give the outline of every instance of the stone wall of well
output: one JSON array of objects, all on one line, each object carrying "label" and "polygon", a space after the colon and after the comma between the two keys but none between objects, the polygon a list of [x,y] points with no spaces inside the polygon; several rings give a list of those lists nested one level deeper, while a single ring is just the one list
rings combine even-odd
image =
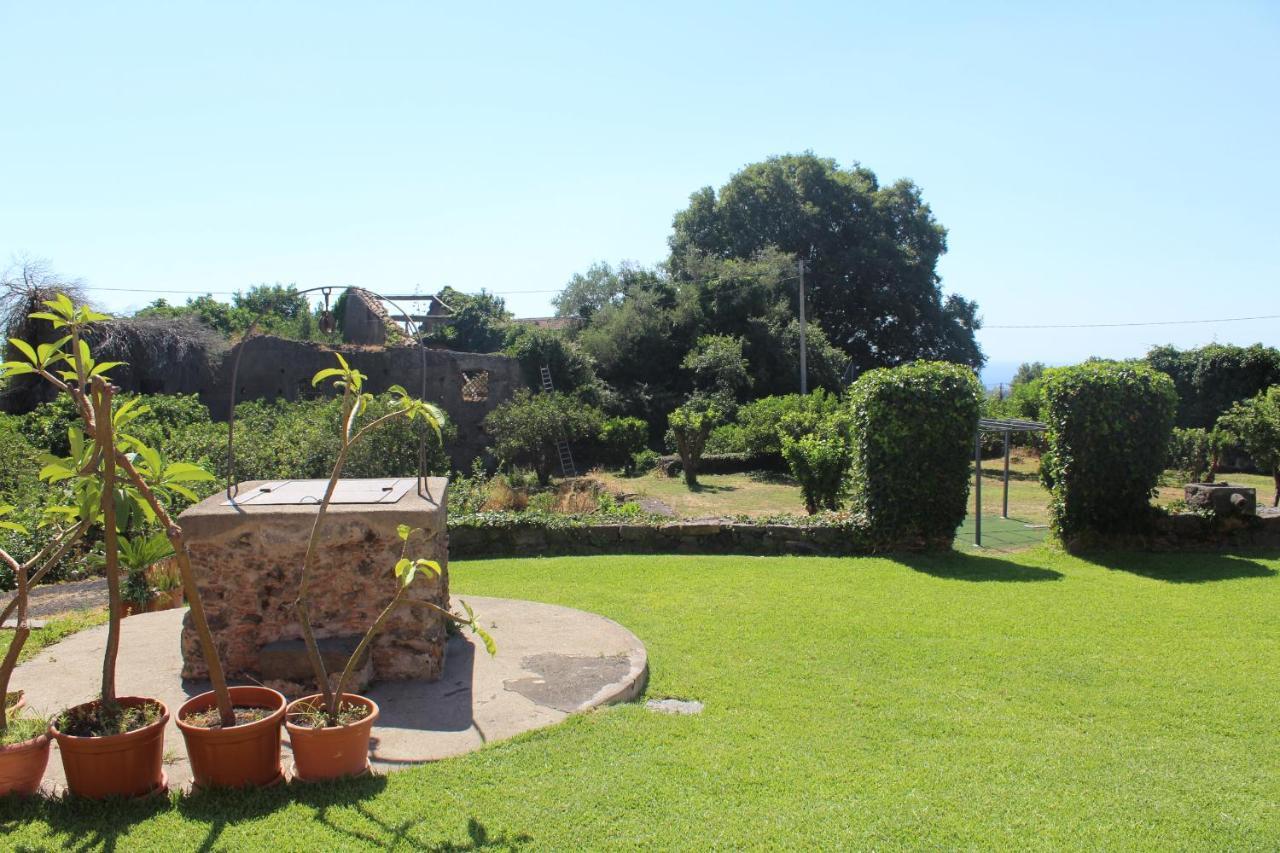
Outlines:
[{"label": "stone wall of well", "polygon": [[[189,544],[194,573],[223,666],[230,678],[265,680],[258,663],[261,650],[269,644],[300,639],[303,633],[293,604],[298,595],[303,562],[316,511],[314,506],[245,506],[237,510],[221,505],[226,496],[221,493],[184,512],[180,519]],[[443,504],[444,479],[431,478],[429,491],[439,503],[434,506],[411,492],[394,505],[333,505],[323,523],[317,562],[311,577],[311,621],[317,639],[361,637],[397,592],[394,568],[402,550],[396,527],[402,523],[425,531],[412,537],[409,556],[436,560],[444,569],[440,577],[420,573],[407,598],[448,608],[448,553]],[[372,646],[370,675],[374,680],[435,679],[442,673],[446,637],[444,619],[432,609],[410,605],[400,605]],[[207,678],[207,669],[189,613],[182,632],[183,678]],[[267,684],[292,696],[315,689],[310,683],[271,683]],[[258,484],[243,485],[242,495]]]}]

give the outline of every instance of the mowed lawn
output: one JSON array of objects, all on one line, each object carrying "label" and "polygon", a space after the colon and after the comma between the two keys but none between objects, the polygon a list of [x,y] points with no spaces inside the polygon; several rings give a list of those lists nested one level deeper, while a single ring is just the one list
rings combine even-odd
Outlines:
[{"label": "mowed lawn", "polygon": [[702,848],[722,847],[1280,848],[1280,692],[1280,555],[1131,555],[1082,560],[1038,548],[1010,556],[948,555],[891,559],[632,556],[458,562],[450,566],[455,592],[536,599],[596,611],[622,622],[646,641],[652,660],[648,696],[699,699],[707,704],[700,717],[662,716],[634,704],[604,710],[461,757],[367,781],[111,805],[60,802],[0,805],[0,828],[7,848],[310,850],[405,848]]}]

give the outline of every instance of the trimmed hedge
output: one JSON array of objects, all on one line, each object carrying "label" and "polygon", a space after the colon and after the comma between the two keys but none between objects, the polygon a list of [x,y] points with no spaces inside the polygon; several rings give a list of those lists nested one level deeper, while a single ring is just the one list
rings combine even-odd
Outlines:
[{"label": "trimmed hedge", "polygon": [[920,540],[925,547],[948,548],[965,516],[972,455],[983,390],[971,368],[948,363],[920,361],[894,368],[879,368],[861,375],[848,393],[852,458],[850,472],[853,511],[864,515],[874,538],[881,541]]},{"label": "trimmed hedge", "polygon": [[1096,362],[1047,371],[1044,381],[1045,415],[1049,450],[1042,460],[1042,470],[1052,493],[1050,511],[1053,529],[1068,547],[1084,544],[1083,537],[1140,532],[1149,527],[1153,514],[1150,500],[1166,462],[1178,400],[1173,382],[1168,376],[1142,364]]}]

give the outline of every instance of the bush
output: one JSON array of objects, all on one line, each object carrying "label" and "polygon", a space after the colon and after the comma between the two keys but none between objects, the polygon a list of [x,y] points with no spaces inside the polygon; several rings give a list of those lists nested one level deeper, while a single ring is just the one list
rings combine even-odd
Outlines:
[{"label": "bush", "polygon": [[1280,384],[1249,400],[1236,404],[1218,419],[1223,440],[1229,439],[1241,445],[1260,469],[1271,474],[1276,486],[1272,506],[1280,506]]},{"label": "bush", "polygon": [[1047,371],[1043,381],[1049,452],[1041,463],[1052,492],[1050,512],[1054,530],[1068,546],[1079,542],[1083,535],[1140,532],[1152,518],[1150,500],[1166,461],[1178,399],[1171,378],[1144,365],[1093,362]]},{"label": "bush", "polygon": [[546,485],[559,460],[556,444],[562,439],[571,443],[598,436],[603,418],[600,410],[582,404],[579,400],[558,392],[532,394],[522,388],[511,400],[494,409],[485,418],[485,428],[493,438],[495,455],[506,465],[527,464],[535,470],[540,484]]},{"label": "bush", "polygon": [[716,448],[717,453],[741,452],[756,455],[769,455],[780,456],[782,452],[782,435],[786,434],[796,438],[814,431],[820,425],[833,419],[844,417],[838,397],[819,389],[807,395],[792,394],[762,398],[739,408],[736,418],[737,425],[741,431],[740,446],[733,448]]},{"label": "bush", "polygon": [[1211,482],[1214,477],[1213,465],[1214,451],[1209,431],[1201,428],[1174,428],[1171,433],[1167,466],[1183,474],[1189,482]]},{"label": "bush", "polygon": [[601,426],[598,439],[608,464],[623,466],[627,474],[634,473],[634,456],[645,449],[648,433],[648,425],[644,420],[633,417],[616,417],[605,420]]},{"label": "bush", "polygon": [[873,538],[900,546],[949,547],[966,512],[970,470],[982,390],[971,368],[940,362],[916,362],[899,367],[876,369],[863,374],[849,390],[849,404],[851,448],[850,483],[853,511],[864,514]]},{"label": "bush", "polygon": [[632,472],[651,473],[655,471],[661,458],[660,454],[656,451],[647,448],[636,453],[632,456]]},{"label": "bush", "polygon": [[850,463],[850,450],[847,438],[837,430],[833,429],[822,433],[813,433],[794,439],[789,436],[783,436],[782,451],[793,475],[800,485],[808,513],[812,515],[822,510],[837,510],[847,489],[847,476]]}]

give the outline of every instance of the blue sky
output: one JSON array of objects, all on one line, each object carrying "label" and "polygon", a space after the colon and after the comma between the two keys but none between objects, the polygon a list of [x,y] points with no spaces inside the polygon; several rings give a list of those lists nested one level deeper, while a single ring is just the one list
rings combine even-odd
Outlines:
[{"label": "blue sky", "polygon": [[[122,311],[162,295],[231,291],[259,282],[495,290],[522,316],[548,313],[551,293],[595,260],[655,262],[664,256],[672,216],[699,186],[722,184],[737,168],[772,154],[807,150],[872,168],[885,181],[913,178],[950,234],[943,287],[977,300],[988,325],[1174,320],[1280,314],[1274,247],[1280,234],[1280,5],[1273,3],[876,4],[830,3],[457,4],[5,3],[0,9],[6,48],[0,55],[0,257],[29,252],[98,288],[131,288],[158,293],[94,292],[105,306]],[[985,330],[980,343],[995,363],[1138,355],[1153,343],[1280,342],[1280,321],[1111,330]]]}]

